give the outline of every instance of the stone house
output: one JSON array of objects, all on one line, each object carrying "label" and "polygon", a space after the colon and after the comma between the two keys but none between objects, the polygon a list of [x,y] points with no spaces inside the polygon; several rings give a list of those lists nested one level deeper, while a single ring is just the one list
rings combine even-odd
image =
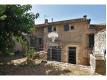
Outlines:
[{"label": "stone house", "polygon": [[97,25],[99,24],[93,24],[95,25],[90,25],[91,30],[92,28],[95,29],[96,32],[94,34],[94,47],[92,52],[94,53],[92,54],[90,54],[90,64],[95,72],[100,74],[105,75],[106,73],[106,26],[103,24]]},{"label": "stone house", "polygon": [[[101,28],[107,26],[105,25],[97,25],[95,26],[97,27],[92,27],[96,25],[93,24],[90,24],[91,19],[87,19],[87,17],[86,15],[81,18],[74,19],[68,20],[59,21],[53,22],[48,22],[48,19],[45,19],[45,23],[41,24],[35,25],[35,29],[36,31],[30,35],[30,46],[36,48],[38,51],[43,50],[47,52],[47,58],[48,60],[52,60],[64,62],[75,64],[89,65],[90,55],[91,54],[94,47],[94,37],[96,36],[94,36],[98,31],[99,29],[103,29]],[[50,46],[51,41],[50,40],[48,37],[48,34],[51,32],[57,32],[59,36],[55,41],[55,46]]]},{"label": "stone house", "polygon": [[91,25],[91,29],[93,27],[96,31],[95,35],[94,33],[95,36],[94,37],[95,39],[94,42],[95,40],[93,52],[97,59],[99,57],[97,56],[102,56],[103,59],[106,54],[106,27],[105,26],[100,24],[100,25],[93,24],[95,25]]}]

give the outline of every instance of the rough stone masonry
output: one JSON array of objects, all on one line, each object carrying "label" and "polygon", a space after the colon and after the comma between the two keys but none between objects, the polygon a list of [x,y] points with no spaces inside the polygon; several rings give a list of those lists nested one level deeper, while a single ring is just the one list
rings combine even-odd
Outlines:
[{"label": "rough stone masonry", "polygon": [[96,34],[95,35],[95,42],[94,46],[96,47],[94,47],[95,53],[96,54],[103,55],[106,49],[106,30],[104,31],[100,31]]}]

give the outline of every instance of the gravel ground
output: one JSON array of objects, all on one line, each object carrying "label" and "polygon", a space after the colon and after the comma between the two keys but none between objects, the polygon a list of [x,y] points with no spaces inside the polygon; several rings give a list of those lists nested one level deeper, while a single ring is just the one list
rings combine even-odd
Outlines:
[{"label": "gravel ground", "polygon": [[77,65],[65,63],[53,61],[40,60],[36,59],[37,60],[29,61],[28,63],[26,62],[27,58],[22,58],[20,59],[12,60],[6,63],[7,64],[2,64],[1,62],[0,67],[0,75],[97,75],[99,74],[95,74],[91,72],[90,66],[87,66]]}]

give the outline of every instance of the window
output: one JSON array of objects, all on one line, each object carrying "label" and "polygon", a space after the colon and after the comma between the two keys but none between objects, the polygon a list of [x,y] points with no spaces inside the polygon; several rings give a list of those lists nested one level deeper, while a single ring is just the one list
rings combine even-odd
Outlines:
[{"label": "window", "polygon": [[93,48],[94,46],[94,34],[89,34],[89,48]]},{"label": "window", "polygon": [[65,24],[64,27],[64,31],[69,31],[69,24]]},{"label": "window", "polygon": [[56,27],[48,26],[48,32],[51,32],[56,31]]},{"label": "window", "polygon": [[71,28],[72,31],[74,28],[74,26],[69,27]]},{"label": "window", "polygon": [[56,27],[53,27],[53,31],[56,31]]},{"label": "window", "polygon": [[49,26],[48,28],[48,32],[52,32],[52,26]]},{"label": "window", "polygon": [[53,46],[52,48],[48,48],[47,59],[50,60],[57,61],[61,61],[61,48],[59,47]]}]

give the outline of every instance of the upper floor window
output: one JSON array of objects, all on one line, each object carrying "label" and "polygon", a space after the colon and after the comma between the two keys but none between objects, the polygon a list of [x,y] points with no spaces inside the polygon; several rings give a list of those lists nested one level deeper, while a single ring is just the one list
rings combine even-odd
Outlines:
[{"label": "upper floor window", "polygon": [[52,32],[52,26],[49,26],[48,28],[48,32]]},{"label": "upper floor window", "polygon": [[51,32],[56,31],[56,27],[49,26],[48,28],[48,32]]},{"label": "upper floor window", "polygon": [[64,31],[69,31],[69,24],[65,24],[64,27]]},{"label": "upper floor window", "polygon": [[70,26],[71,30],[74,30],[74,26]]},{"label": "upper floor window", "polygon": [[53,27],[53,31],[56,31],[56,27]]}]

